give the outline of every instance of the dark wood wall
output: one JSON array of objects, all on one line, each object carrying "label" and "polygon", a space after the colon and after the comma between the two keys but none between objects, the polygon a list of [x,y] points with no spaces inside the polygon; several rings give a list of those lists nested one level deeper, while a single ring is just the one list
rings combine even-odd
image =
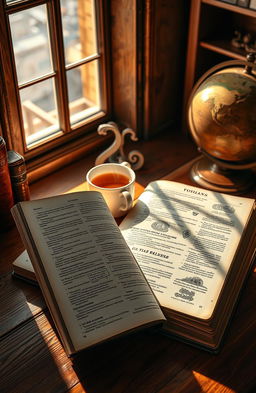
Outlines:
[{"label": "dark wood wall", "polygon": [[111,42],[112,48],[113,92],[113,115],[116,120],[137,131],[139,136],[147,139],[169,126],[176,126],[181,122],[183,85],[187,40],[188,19],[190,2],[186,0],[113,0],[111,8],[111,32],[115,33],[121,28],[124,34],[112,34],[116,37]]}]

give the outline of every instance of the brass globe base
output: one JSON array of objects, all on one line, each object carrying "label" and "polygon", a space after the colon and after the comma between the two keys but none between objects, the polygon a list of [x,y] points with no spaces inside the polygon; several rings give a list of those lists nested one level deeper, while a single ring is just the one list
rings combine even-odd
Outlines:
[{"label": "brass globe base", "polygon": [[194,164],[191,170],[191,176],[194,181],[199,185],[204,188],[211,190],[225,193],[229,193],[240,194],[247,192],[255,183],[255,175],[252,171],[248,170],[234,170],[228,169],[221,167],[215,163],[204,157],[202,157]]}]

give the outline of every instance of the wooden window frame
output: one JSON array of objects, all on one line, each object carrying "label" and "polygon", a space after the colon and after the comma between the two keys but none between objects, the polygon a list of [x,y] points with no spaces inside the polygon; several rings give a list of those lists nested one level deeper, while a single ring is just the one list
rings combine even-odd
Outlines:
[{"label": "wooden window frame", "polygon": [[[119,124],[120,128],[129,127],[135,131],[140,139],[151,139],[156,134],[167,128],[177,128],[177,118],[181,112],[180,105],[182,98],[182,92],[185,63],[188,17],[189,9],[187,0],[172,0],[168,1],[148,0],[98,0],[103,2],[103,12],[101,16],[104,20],[106,29],[101,35],[107,51],[111,55],[106,64],[108,76],[104,82],[106,87],[106,95],[109,106],[108,112],[100,119],[95,119],[88,128],[88,133],[72,139],[70,133],[66,135],[66,143],[60,146],[54,141],[53,148],[45,153],[43,149],[40,155],[35,158],[31,153],[26,159],[30,182],[35,180],[94,151],[98,154],[109,144],[112,136],[102,138],[96,132],[98,124],[112,120]],[[2,128],[2,135],[11,140],[10,132],[14,138],[19,139],[18,127],[19,121],[19,113],[15,107],[16,115],[10,118],[10,109],[5,101],[5,89],[0,85],[0,117]],[[12,87],[13,80],[12,65],[4,63],[4,51],[0,51],[0,73],[5,72],[8,77],[8,86],[15,102],[17,98]],[[9,49],[8,42],[3,33],[4,30],[0,24],[0,31],[5,47],[5,51]],[[41,0],[27,0],[27,4],[39,4]],[[6,141],[9,149],[14,147]]]},{"label": "wooden window frame", "polygon": [[[100,62],[102,79],[101,81],[103,102],[102,103],[102,110],[98,113],[92,116],[82,125],[72,126],[72,131],[69,125],[69,116],[68,97],[65,64],[64,49],[63,45],[57,45],[57,40],[62,43],[62,30],[61,25],[60,0],[29,0],[22,3],[18,2],[14,2],[6,6],[1,2],[0,8],[1,18],[4,22],[1,26],[2,45],[0,53],[0,92],[1,118],[1,132],[6,141],[8,150],[15,150],[24,155],[29,172],[39,172],[33,177],[37,178],[53,170],[56,165],[60,166],[64,160],[59,158],[66,156],[68,162],[73,160],[91,148],[95,138],[95,129],[97,125],[110,119],[111,107],[110,90],[109,63],[105,54]],[[14,55],[9,37],[11,36],[7,19],[10,14],[18,11],[46,4],[49,23],[49,32],[53,46],[52,49],[53,70],[52,74],[55,78],[56,88],[58,92],[57,103],[58,110],[63,123],[60,123],[60,129],[66,132],[59,138],[55,138],[46,142],[41,145],[30,150],[26,148],[24,137],[22,116],[15,65]],[[107,20],[108,10],[107,1],[100,2],[96,1],[98,21],[99,46],[98,50],[101,54],[105,47],[108,52],[109,33],[107,30],[108,25]],[[44,80],[43,76],[37,80]],[[62,86],[61,90],[58,85]]]}]

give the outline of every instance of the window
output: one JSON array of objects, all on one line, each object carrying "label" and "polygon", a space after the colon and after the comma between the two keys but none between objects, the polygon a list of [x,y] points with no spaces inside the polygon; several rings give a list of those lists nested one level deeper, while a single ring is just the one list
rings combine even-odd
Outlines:
[{"label": "window", "polygon": [[106,29],[104,18],[105,12],[103,8],[106,2],[97,0],[22,0],[18,1],[10,0],[3,0],[0,9],[0,22],[4,33],[1,42],[1,66],[2,70],[1,91],[2,125],[3,133],[9,147],[23,154],[28,159],[33,158],[74,139],[88,134],[90,130],[105,119],[109,110],[109,101],[106,93],[108,84],[107,73],[107,55],[105,47]]},{"label": "window", "polygon": [[108,146],[111,137],[99,138],[96,129],[99,124],[112,120],[119,124],[120,128],[131,127],[140,138],[148,139],[168,127],[174,127],[179,120],[187,32],[188,11],[187,0],[166,2],[127,0],[1,0],[0,5],[0,131],[3,135],[9,149],[14,149],[25,156],[30,177],[32,181],[81,157],[96,147],[103,150],[102,145]]}]

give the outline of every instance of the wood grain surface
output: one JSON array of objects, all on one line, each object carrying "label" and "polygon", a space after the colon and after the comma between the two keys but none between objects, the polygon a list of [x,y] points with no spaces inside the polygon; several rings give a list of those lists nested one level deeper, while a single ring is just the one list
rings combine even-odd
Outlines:
[{"label": "wood grain surface", "polygon": [[[240,301],[233,317],[221,350],[218,354],[211,354],[168,337],[155,330],[143,331],[110,341],[81,352],[71,359],[66,356],[39,288],[11,277],[11,263],[24,248],[15,227],[1,236],[0,286],[0,393],[82,393],[197,393],[201,392],[220,393],[252,393],[256,391],[256,270],[252,271],[241,294]],[[197,156],[196,149],[187,139],[180,148],[174,145],[171,133],[141,146],[148,158],[143,169],[137,172],[137,182],[143,187],[151,180],[166,176],[170,178],[168,173]],[[79,162],[58,172],[31,186],[31,198],[53,195],[54,193],[67,192],[68,188],[76,187],[83,182],[85,170],[94,162],[94,156]],[[173,173],[176,180],[180,177],[183,182],[189,179],[182,169]]]}]

